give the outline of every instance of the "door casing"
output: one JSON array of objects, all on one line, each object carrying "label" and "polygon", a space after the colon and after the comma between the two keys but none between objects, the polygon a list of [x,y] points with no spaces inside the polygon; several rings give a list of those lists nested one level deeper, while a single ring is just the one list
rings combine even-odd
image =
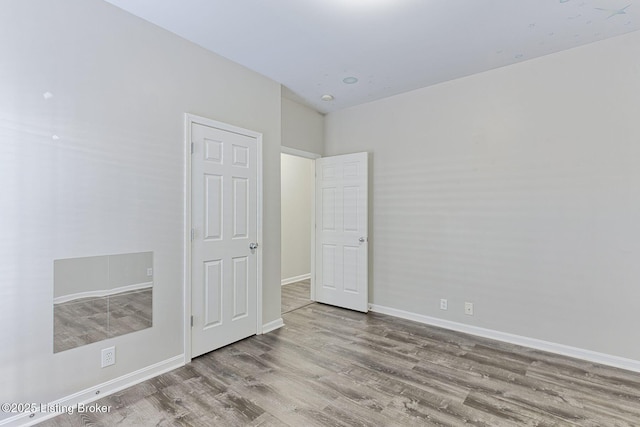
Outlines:
[{"label": "door casing", "polygon": [[315,193],[316,189],[315,182],[315,160],[322,157],[321,155],[314,153],[282,146],[281,147],[281,153],[292,155],[313,160],[311,163],[311,172],[313,184],[311,188],[311,230],[310,228],[311,237],[310,241],[311,245],[310,252],[310,301],[316,301],[315,294],[315,243],[316,236],[315,229],[316,217],[315,208],[316,198]]},{"label": "door casing", "polygon": [[[310,297],[311,301],[317,301],[316,266],[316,244],[317,240],[316,231],[317,221],[316,213],[317,201],[316,197],[317,193],[316,183],[317,177],[316,164],[316,160],[324,157],[322,155],[297,149],[281,146],[281,153],[292,155],[313,160],[312,165],[312,174],[313,184],[311,190],[311,240],[310,285]],[[367,220],[367,226],[362,235],[367,236],[367,245],[369,244],[368,239],[370,222]],[[369,302],[367,302],[365,311],[369,308]],[[367,170],[369,169],[368,158],[367,156]],[[368,277],[368,266],[366,275]],[[368,287],[368,279],[367,281],[367,289]],[[370,179],[367,176],[367,181]]]}]

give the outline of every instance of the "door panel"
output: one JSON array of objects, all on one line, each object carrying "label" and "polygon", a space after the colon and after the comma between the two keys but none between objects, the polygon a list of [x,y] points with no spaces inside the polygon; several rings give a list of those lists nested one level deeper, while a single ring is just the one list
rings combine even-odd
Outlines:
[{"label": "door panel", "polygon": [[206,328],[220,324],[222,320],[222,260],[214,260],[204,262],[205,272],[204,278],[205,294],[204,319],[204,327]]},{"label": "door panel", "polygon": [[316,301],[364,312],[368,311],[368,240],[367,236],[368,224],[368,156],[366,152],[316,159],[316,277],[315,297]]},{"label": "door panel", "polygon": [[257,252],[249,248],[250,243],[257,241],[257,138],[201,124],[191,123],[192,159],[192,222],[193,230],[191,275],[192,279],[192,358],[202,354],[255,334],[257,330]]},{"label": "door panel", "polygon": [[235,320],[248,315],[248,293],[249,289],[248,278],[249,280],[248,268],[249,262],[247,257],[238,257],[233,259],[233,266],[234,270],[233,279],[233,298],[234,302],[233,306],[234,310],[233,315],[233,319]]},{"label": "door panel", "polygon": [[219,175],[205,175],[205,214],[204,218],[205,222],[205,229],[204,240],[220,240],[222,237],[222,224],[223,218],[222,207],[223,177]]},{"label": "door panel", "polygon": [[247,228],[249,219],[248,218],[248,180],[244,178],[233,177],[233,192],[233,231],[234,229],[233,237],[234,239],[241,238],[247,238],[248,229]]}]

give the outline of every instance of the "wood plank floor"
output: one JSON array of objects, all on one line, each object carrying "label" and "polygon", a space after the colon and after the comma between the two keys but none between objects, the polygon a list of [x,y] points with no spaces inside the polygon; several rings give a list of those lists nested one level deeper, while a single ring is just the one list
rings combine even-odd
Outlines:
[{"label": "wood plank floor", "polygon": [[421,426],[640,426],[640,374],[449,331],[375,313],[363,314],[314,303],[284,315],[285,327],[264,335],[252,337],[195,359],[191,364],[99,400],[100,404],[112,405],[112,412],[105,415],[64,415],[42,423],[47,426]]}]

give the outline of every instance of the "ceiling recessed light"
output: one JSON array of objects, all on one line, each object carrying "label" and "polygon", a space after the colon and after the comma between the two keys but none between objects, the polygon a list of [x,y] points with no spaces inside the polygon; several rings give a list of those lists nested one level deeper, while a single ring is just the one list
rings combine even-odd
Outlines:
[{"label": "ceiling recessed light", "polygon": [[358,82],[358,78],[351,76],[343,79],[343,82],[346,84],[354,84]]},{"label": "ceiling recessed light", "polygon": [[334,100],[334,96],[329,94],[324,94],[326,95],[322,95],[321,99],[324,101],[330,101]]}]

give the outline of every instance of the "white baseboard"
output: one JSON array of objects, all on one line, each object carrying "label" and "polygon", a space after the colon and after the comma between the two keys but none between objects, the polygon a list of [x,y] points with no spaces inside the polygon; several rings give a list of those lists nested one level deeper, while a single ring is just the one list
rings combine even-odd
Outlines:
[{"label": "white baseboard", "polygon": [[640,372],[640,361],[607,354],[570,346],[493,330],[432,317],[374,304],[370,304],[370,311],[414,321],[421,323],[491,339],[536,349],[614,367],[636,372]]},{"label": "white baseboard", "polygon": [[282,286],[300,281],[310,279],[312,274],[308,273],[301,275],[292,277],[284,279],[281,280],[281,286]]},{"label": "white baseboard", "polygon": [[262,333],[265,334],[272,331],[282,327],[284,326],[284,323],[282,318],[280,318],[273,321],[263,324]]},{"label": "white baseboard", "polygon": [[179,367],[184,366],[185,362],[184,355],[179,355],[131,373],[84,390],[69,396],[64,397],[60,399],[42,406],[49,408],[59,408],[59,412],[44,412],[22,413],[13,417],[0,421],[0,426],[9,426],[13,427],[22,426],[31,426],[61,414],[67,408],[76,413],[79,404],[90,406],[90,403],[124,389]]}]

